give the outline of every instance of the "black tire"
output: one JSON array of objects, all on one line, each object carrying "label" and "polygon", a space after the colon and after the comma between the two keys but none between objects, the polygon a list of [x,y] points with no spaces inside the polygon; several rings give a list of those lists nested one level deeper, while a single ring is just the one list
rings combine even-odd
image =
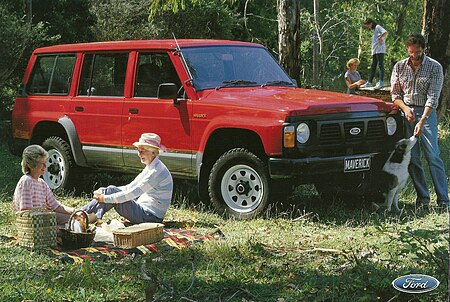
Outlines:
[{"label": "black tire", "polygon": [[61,138],[56,136],[53,136],[46,139],[42,144],[43,148],[49,153],[49,157],[47,161],[47,168],[46,172],[43,176],[43,178],[47,183],[52,190],[63,189],[72,189],[69,186],[72,176],[74,168],[70,146],[66,141]]},{"label": "black tire", "polygon": [[209,197],[217,212],[225,216],[240,219],[248,219],[253,218],[262,212],[267,205],[269,198],[269,179],[267,170],[263,162],[255,155],[246,149],[240,148],[235,148],[225,153],[217,160],[213,166],[209,177],[208,186]]}]

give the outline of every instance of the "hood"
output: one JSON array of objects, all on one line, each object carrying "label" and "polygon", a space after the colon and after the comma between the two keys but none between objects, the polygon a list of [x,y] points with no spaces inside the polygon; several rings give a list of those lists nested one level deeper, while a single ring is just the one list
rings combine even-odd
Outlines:
[{"label": "hood", "polygon": [[223,103],[229,106],[234,105],[250,109],[258,109],[287,112],[291,116],[322,114],[336,113],[340,112],[355,112],[385,110],[391,110],[393,105],[377,99],[355,95],[319,90],[285,87],[268,86],[264,87],[257,86],[257,87],[222,88],[217,90],[207,90],[198,92],[199,101],[207,103],[213,103],[217,105]]}]

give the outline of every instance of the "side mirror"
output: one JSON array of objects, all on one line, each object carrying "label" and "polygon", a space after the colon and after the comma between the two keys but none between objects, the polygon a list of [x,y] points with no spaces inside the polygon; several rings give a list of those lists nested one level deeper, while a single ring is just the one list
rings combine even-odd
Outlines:
[{"label": "side mirror", "polygon": [[161,83],[158,88],[157,97],[160,99],[172,99],[174,100],[174,104],[179,104],[179,101],[177,100],[178,90],[177,85],[173,83]]}]

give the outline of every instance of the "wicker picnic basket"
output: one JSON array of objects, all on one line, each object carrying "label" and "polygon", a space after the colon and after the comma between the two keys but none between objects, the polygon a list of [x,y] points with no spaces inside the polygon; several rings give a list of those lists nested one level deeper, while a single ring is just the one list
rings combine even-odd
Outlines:
[{"label": "wicker picnic basket", "polygon": [[18,233],[17,237],[19,245],[32,249],[41,249],[57,245],[57,230],[56,213],[45,209],[33,209],[31,210],[25,210],[16,214],[16,225]]},{"label": "wicker picnic basket", "polygon": [[[77,249],[90,246],[95,236],[95,226],[89,226],[88,217],[87,212],[80,210],[78,210],[71,214],[68,224],[68,228],[64,228],[60,229],[61,233],[62,244],[63,248],[68,249]],[[75,219],[75,215],[78,215],[81,211],[83,217],[84,216],[86,228],[86,232],[74,232],[71,228],[73,219]]]},{"label": "wicker picnic basket", "polygon": [[121,228],[112,231],[114,238],[114,245],[123,248],[131,248],[142,245],[147,244],[151,244],[160,241],[164,236],[163,231],[164,225],[160,223],[141,223],[129,227]]}]

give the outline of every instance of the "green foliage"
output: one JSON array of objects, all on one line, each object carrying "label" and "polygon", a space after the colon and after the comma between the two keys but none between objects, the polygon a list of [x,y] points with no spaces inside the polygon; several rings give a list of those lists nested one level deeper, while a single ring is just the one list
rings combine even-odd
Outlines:
[{"label": "green foliage", "polygon": [[188,3],[184,3],[182,10],[175,9],[171,10],[164,8],[156,12],[151,11],[151,26],[157,38],[173,38],[172,32],[178,38],[203,38],[226,39],[234,39],[233,33],[236,29],[236,25],[238,22],[230,9],[224,5],[220,5],[220,1],[199,1],[194,4]]},{"label": "green foliage", "polygon": [[96,22],[92,27],[92,31],[94,35],[94,40],[99,41],[127,40],[136,39],[150,39],[155,38],[155,34],[148,20],[149,13],[148,9],[149,5],[149,0],[117,0],[113,1],[107,0],[100,0],[92,3],[90,10],[95,17]]},{"label": "green foliage", "polygon": [[92,37],[92,33],[89,28],[95,23],[95,19],[89,10],[91,4],[91,0],[39,0],[38,5],[32,5],[33,21],[34,24],[42,22],[44,23],[47,30],[47,34],[53,37],[57,37],[57,43],[74,43],[91,41]]},{"label": "green foliage", "polygon": [[32,25],[23,18],[23,11],[24,7],[12,7],[6,2],[1,2],[0,5],[0,29],[1,27],[0,36],[0,87],[3,86],[4,82],[10,77],[14,70],[21,60],[23,55],[27,48],[31,46],[35,42],[44,38],[44,32],[42,24]]}]

